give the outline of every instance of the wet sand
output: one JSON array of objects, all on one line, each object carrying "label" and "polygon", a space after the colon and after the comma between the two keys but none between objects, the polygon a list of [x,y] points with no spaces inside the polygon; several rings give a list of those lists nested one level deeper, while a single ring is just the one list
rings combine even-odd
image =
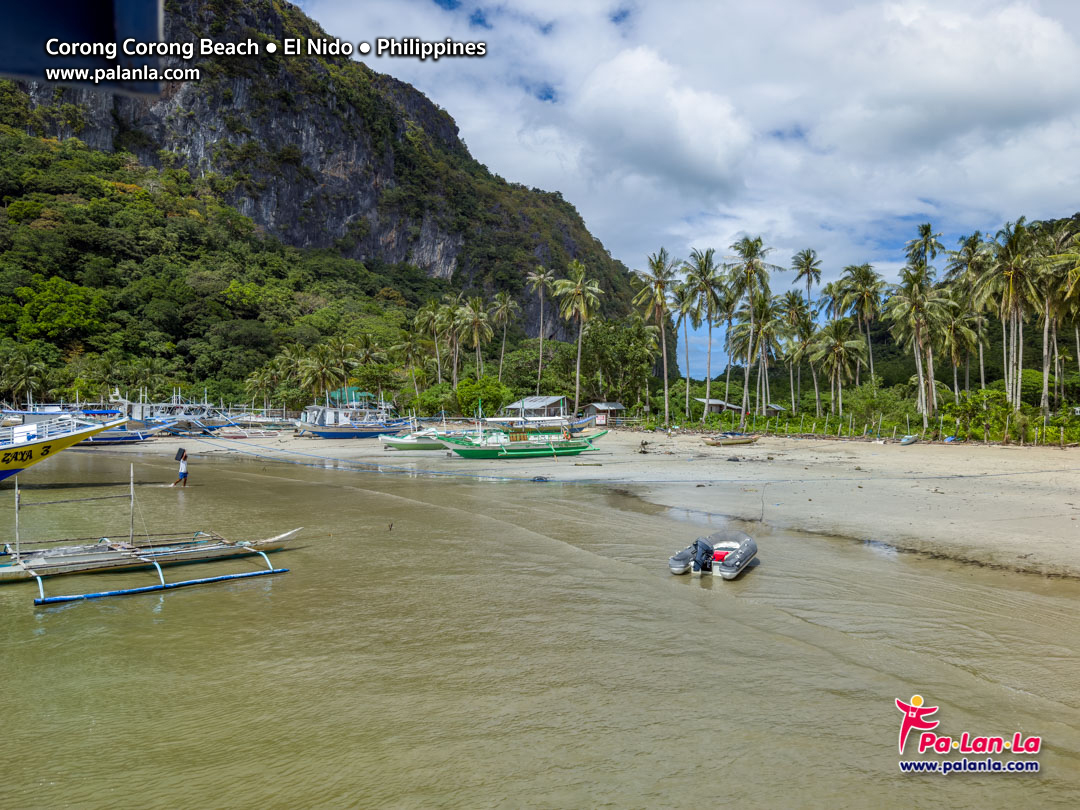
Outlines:
[{"label": "wet sand", "polygon": [[773,526],[879,542],[901,549],[1014,570],[1051,575],[1080,576],[1080,450],[955,444],[879,444],[859,441],[765,438],[750,446],[708,447],[699,436],[614,430],[597,442],[598,452],[556,459],[469,461],[443,451],[386,452],[376,440],[322,440],[285,433],[273,438],[237,440],[214,438],[159,439],[133,447],[81,449],[68,452],[132,454],[163,457],[162,479],[174,480],[171,459],[179,445],[188,448],[193,484],[199,480],[199,462],[223,456],[240,456],[264,463],[277,462],[317,466],[380,467],[387,471],[457,477],[531,479],[612,485],[666,507],[768,523]]}]

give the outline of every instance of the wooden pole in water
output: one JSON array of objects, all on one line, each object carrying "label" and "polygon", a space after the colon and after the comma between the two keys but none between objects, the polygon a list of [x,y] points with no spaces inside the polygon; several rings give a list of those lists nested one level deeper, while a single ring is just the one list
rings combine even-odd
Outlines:
[{"label": "wooden pole in water", "polygon": [[129,535],[129,544],[133,545],[134,523],[134,486],[133,463],[130,466],[130,512]]},{"label": "wooden pole in water", "polygon": [[20,496],[18,482],[18,476],[16,475],[14,480],[15,492],[15,524],[14,528],[15,534],[15,539],[16,559],[19,559],[20,546],[19,523],[19,502]]}]

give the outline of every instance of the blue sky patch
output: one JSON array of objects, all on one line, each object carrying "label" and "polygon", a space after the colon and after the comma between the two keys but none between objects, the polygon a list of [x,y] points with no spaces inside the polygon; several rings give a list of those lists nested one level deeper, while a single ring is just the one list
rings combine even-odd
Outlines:
[{"label": "blue sky patch", "polygon": [[492,29],[492,25],[487,20],[484,11],[481,9],[477,9],[469,16],[469,21],[472,26],[488,29]]}]

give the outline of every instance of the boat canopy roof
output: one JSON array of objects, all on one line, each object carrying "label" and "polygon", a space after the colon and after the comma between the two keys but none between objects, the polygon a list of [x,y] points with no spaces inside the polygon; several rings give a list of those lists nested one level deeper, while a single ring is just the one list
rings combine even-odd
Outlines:
[{"label": "boat canopy roof", "polygon": [[505,406],[504,410],[517,409],[530,409],[541,408],[558,403],[566,398],[563,396],[530,396],[509,404]]}]

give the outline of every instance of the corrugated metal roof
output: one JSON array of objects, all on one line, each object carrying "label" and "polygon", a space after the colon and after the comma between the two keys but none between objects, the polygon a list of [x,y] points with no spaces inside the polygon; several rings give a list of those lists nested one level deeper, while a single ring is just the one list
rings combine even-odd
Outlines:
[{"label": "corrugated metal roof", "polygon": [[505,406],[506,409],[520,409],[522,408],[529,409],[546,407],[559,402],[566,398],[561,396],[530,396]]},{"label": "corrugated metal roof", "polygon": [[[730,408],[737,409],[742,406],[730,403],[729,403],[719,399],[710,399],[708,401],[708,405],[719,405]],[[704,404],[707,401],[703,398],[695,398],[695,400]]]},{"label": "corrugated metal roof", "polygon": [[598,410],[625,410],[625,406],[618,402],[594,402],[590,403],[590,407],[594,407]]}]

